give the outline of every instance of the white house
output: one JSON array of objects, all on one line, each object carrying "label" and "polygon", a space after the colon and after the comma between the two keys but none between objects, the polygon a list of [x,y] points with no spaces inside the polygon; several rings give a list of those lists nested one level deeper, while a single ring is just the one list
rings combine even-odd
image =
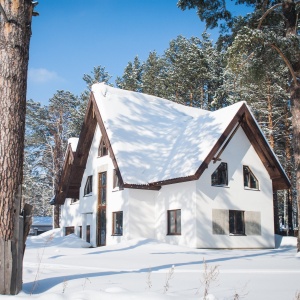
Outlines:
[{"label": "white house", "polygon": [[212,112],[185,106],[161,98],[115,88],[100,83],[93,85],[83,126],[78,140],[72,140],[66,154],[60,187],[56,194],[55,203],[61,205],[61,224],[66,234],[73,232],[90,242],[94,247],[114,244],[123,240],[142,237],[195,248],[274,248],[274,228],[273,191],[289,188],[290,182],[245,102],[240,102],[228,107]]}]

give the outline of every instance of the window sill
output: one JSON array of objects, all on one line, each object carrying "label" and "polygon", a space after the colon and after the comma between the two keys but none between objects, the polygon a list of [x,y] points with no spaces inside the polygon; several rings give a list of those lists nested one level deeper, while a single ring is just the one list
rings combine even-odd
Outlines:
[{"label": "window sill", "polygon": [[180,233],[168,233],[167,236],[179,236],[182,234]]},{"label": "window sill", "polygon": [[227,185],[210,185],[213,187],[218,187],[229,188],[229,186]]},{"label": "window sill", "polygon": [[260,189],[254,188],[252,188],[244,186],[244,189],[247,190],[256,191],[260,191]]},{"label": "window sill", "polygon": [[238,234],[230,233],[229,236],[246,236],[246,234]]},{"label": "window sill", "polygon": [[94,194],[90,193],[83,196],[84,197],[90,197]]},{"label": "window sill", "polygon": [[112,192],[116,192],[124,190],[125,189],[120,187],[116,187],[114,188],[113,188]]},{"label": "window sill", "polygon": [[123,236],[123,234],[113,234],[110,236]]}]

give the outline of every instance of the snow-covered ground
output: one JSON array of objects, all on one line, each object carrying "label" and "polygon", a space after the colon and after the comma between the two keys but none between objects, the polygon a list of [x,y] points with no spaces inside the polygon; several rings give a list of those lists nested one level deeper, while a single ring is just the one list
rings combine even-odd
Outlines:
[{"label": "snow-covered ground", "polygon": [[[263,299],[282,300],[295,299],[296,292],[300,292],[300,256],[296,254],[296,238],[290,237],[276,237],[278,248],[262,250],[217,250],[195,249],[170,245],[147,239],[131,240],[117,245],[98,248],[87,248],[89,245],[73,235],[61,238],[59,230],[54,230],[41,235],[28,238],[24,261],[23,291],[18,296],[0,296],[0,300],[9,299],[72,300],[89,300],[156,299],[160,300],[171,299],[202,299],[204,288],[203,281],[204,269],[203,260],[205,260],[209,269],[216,265],[219,273],[216,281],[212,282],[209,291],[210,299]],[[167,276],[173,271],[170,278]]]}]

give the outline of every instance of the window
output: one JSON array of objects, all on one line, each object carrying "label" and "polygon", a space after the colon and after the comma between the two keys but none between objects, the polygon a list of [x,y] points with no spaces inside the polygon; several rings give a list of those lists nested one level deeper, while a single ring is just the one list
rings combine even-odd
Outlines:
[{"label": "window", "polygon": [[244,235],[245,233],[244,213],[244,211],[233,210],[229,210],[229,233],[235,235]]},{"label": "window", "polygon": [[70,235],[68,234],[73,234],[74,232],[74,226],[68,226],[70,227],[65,227],[65,236]]},{"label": "window", "polygon": [[88,194],[92,193],[92,176],[88,176],[87,179],[84,190],[84,195],[88,195]]},{"label": "window", "polygon": [[120,180],[119,172],[116,171],[118,170],[114,170],[113,173],[113,187],[114,189],[117,188],[121,189],[121,185]]},{"label": "window", "polygon": [[211,176],[211,185],[214,186],[227,186],[228,184],[228,178],[227,163],[222,162],[218,167],[213,173]]},{"label": "window", "polygon": [[179,209],[177,210],[168,210],[167,213],[168,231],[168,235],[180,235],[181,233],[181,210]]},{"label": "window", "polygon": [[258,181],[248,166],[243,166],[244,185],[244,187],[252,189],[259,189],[259,185]]},{"label": "window", "polygon": [[121,211],[117,212],[114,212],[112,213],[113,217],[113,223],[112,234],[115,235],[122,235],[123,233],[123,212]]},{"label": "window", "polygon": [[98,150],[98,156],[101,157],[108,155],[108,149],[103,138],[102,138],[100,142],[100,144]]}]

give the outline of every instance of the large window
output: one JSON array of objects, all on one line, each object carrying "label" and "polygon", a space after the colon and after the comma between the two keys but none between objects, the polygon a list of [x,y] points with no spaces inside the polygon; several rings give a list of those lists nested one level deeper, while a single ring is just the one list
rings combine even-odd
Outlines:
[{"label": "large window", "polygon": [[113,227],[112,234],[115,235],[122,235],[123,233],[123,212],[121,211],[117,211],[119,212],[114,212],[112,213],[113,217]]},{"label": "large window", "polygon": [[229,210],[229,232],[230,234],[239,235],[244,235],[245,233],[245,232],[244,211],[234,210]]},{"label": "large window", "polygon": [[259,189],[259,184],[257,179],[254,175],[253,173],[248,166],[243,166],[244,185],[244,187],[252,189]]},{"label": "large window", "polygon": [[108,149],[103,138],[102,138],[100,142],[100,144],[98,150],[98,156],[100,156],[100,157],[108,155]]},{"label": "large window", "polygon": [[180,235],[181,233],[181,210],[179,209],[175,210],[169,210],[167,211],[168,225],[168,235]]},{"label": "large window", "polygon": [[84,190],[84,195],[88,195],[88,194],[92,193],[92,176],[88,176],[87,179]]},{"label": "large window", "polygon": [[228,184],[228,178],[227,163],[224,162],[223,161],[213,173],[211,176],[211,182],[212,186],[227,186]]}]

